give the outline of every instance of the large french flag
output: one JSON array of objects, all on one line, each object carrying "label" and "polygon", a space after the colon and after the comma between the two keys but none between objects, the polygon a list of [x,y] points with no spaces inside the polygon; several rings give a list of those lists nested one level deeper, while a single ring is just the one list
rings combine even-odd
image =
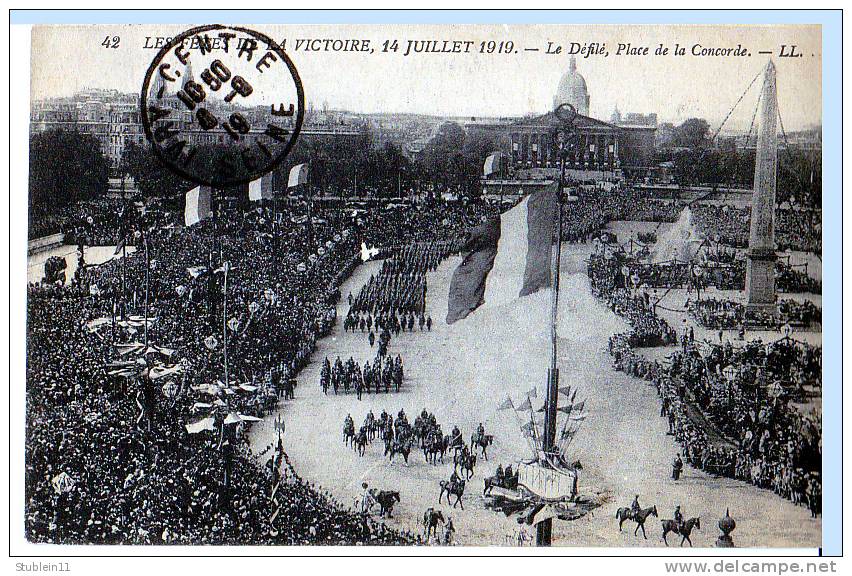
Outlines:
[{"label": "large french flag", "polygon": [[551,285],[551,265],[552,243],[557,205],[556,186],[551,185],[528,196],[515,207],[495,219],[488,221],[473,229],[463,250],[467,252],[451,279],[449,291],[447,323],[451,324],[466,317],[481,305],[491,306],[504,304],[516,298],[528,295]]}]

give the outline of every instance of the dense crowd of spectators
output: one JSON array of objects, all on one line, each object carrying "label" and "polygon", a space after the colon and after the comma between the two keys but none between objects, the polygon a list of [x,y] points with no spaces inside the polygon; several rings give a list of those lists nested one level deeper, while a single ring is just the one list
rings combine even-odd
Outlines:
[{"label": "dense crowd of spectators", "polygon": [[[413,241],[447,241],[485,212],[478,206],[438,205],[428,211],[406,206],[390,211],[379,207],[353,218],[314,209],[310,219],[304,206],[295,205],[273,214],[270,206],[247,212],[218,211],[215,217],[192,227],[140,226],[127,239],[139,249],[133,255],[84,269],[66,286],[32,284],[28,291],[26,490],[26,534],[36,542],[244,544],[353,543],[391,544],[416,542],[413,536],[389,529],[342,505],[292,472],[282,474],[283,451],[264,466],[263,455],[250,453],[245,433],[251,421],[269,413],[278,391],[307,363],[317,341],[333,324],[339,286],[359,260],[361,242],[384,247],[405,245]],[[268,497],[277,481],[281,482],[273,507]]]},{"label": "dense crowd of spectators", "polygon": [[[687,309],[691,317],[704,327],[716,329],[736,329],[742,326],[746,319],[746,308],[743,304],[731,300],[705,297],[699,300],[690,300],[687,304]],[[822,322],[822,309],[809,300],[799,301],[788,299],[782,299],[778,305],[778,316],[769,319],[772,324],[768,325],[773,328],[789,323],[793,326],[808,327]]]},{"label": "dense crowd of spectators", "polygon": [[[705,343],[704,351],[691,334],[681,337],[682,347],[671,355],[669,364],[638,355],[635,348],[644,342],[635,333],[636,318],[648,318],[648,306],[641,297],[628,297],[619,282],[619,265],[617,260],[594,256],[589,264],[589,275],[596,293],[634,327],[629,333],[613,335],[608,345],[617,370],[654,382],[661,399],[661,416],[667,417],[670,431],[681,445],[688,463],[711,473],[740,479],[775,492],[795,502],[808,505],[814,515],[821,513],[821,418],[816,411],[804,414],[792,404],[804,395],[807,387],[819,387],[821,382],[821,349],[786,338],[767,344],[757,340],[737,349],[729,342],[724,345]],[[650,325],[666,324],[664,320],[657,318]],[[673,330],[660,327],[659,331],[674,334]]]},{"label": "dense crowd of spectators", "polygon": [[632,329],[625,339],[633,346],[654,346],[675,343],[677,336],[675,332],[666,321],[657,315],[647,293],[639,295],[627,288],[629,281],[622,270],[620,254],[592,254],[588,264],[588,274],[594,294],[604,300],[614,312],[628,321]]}]

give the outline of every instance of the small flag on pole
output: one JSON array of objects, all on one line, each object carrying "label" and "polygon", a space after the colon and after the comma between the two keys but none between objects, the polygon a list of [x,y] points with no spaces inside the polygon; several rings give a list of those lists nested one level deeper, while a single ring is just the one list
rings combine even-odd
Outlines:
[{"label": "small flag on pole", "polygon": [[511,399],[511,397],[507,396],[503,403],[498,407],[498,411],[500,411],[514,408],[514,405]]},{"label": "small flag on pole", "polygon": [[528,435],[532,435],[536,432],[535,425],[532,421],[527,423],[520,427],[524,433]]},{"label": "small flag on pole", "polygon": [[249,183],[249,200],[254,201],[269,200],[273,199],[273,192],[272,181],[273,177],[272,172],[264,175],[260,178]]},{"label": "small flag on pole", "polygon": [[531,398],[537,398],[537,390],[536,388],[532,388],[527,394],[528,397]]},{"label": "small flag on pole", "polygon": [[483,166],[483,176],[486,177],[490,175],[501,171],[503,163],[503,154],[500,152],[494,152],[487,157]]},{"label": "small flag on pole", "polygon": [[200,186],[191,190],[186,194],[185,217],[185,226],[191,226],[203,220],[212,216],[211,201],[211,188],[207,186]]},{"label": "small flag on pole", "polygon": [[531,402],[529,397],[527,397],[523,403],[519,406],[515,408],[518,411],[528,410],[532,409],[532,407]]},{"label": "small flag on pole", "polygon": [[308,173],[308,165],[303,163],[295,166],[290,170],[288,181],[288,188],[292,188],[307,183]]}]

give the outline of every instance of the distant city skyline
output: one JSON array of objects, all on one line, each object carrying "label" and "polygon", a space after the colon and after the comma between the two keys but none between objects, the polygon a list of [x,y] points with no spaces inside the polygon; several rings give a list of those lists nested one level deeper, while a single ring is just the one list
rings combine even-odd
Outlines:
[{"label": "distant city skyline", "polygon": [[[360,114],[406,113],[445,117],[515,117],[548,112],[559,81],[569,66],[570,55],[543,55],[549,42],[560,43],[565,51],[572,43],[604,42],[611,53],[621,41],[652,47],[699,44],[711,46],[748,45],[752,50],[775,49],[782,43],[796,44],[807,58],[774,58],[778,70],[779,104],[786,130],[799,130],[821,124],[821,92],[820,35],[818,27],[763,26],[700,27],[696,26],[636,27],[608,26],[502,26],[452,27],[453,38],[474,38],[474,53],[480,41],[514,38],[518,54],[421,54],[407,57],[382,52],[383,38],[425,39],[434,31],[429,27],[391,26],[313,26],[295,27],[263,25],[256,28],[279,41],[306,37],[369,38],[375,54],[289,51],[303,81],[307,104]],[[578,57],[577,68],[587,82],[590,98],[589,116],[608,121],[616,107],[623,113],[656,113],[660,122],[679,123],[690,117],[705,118],[715,130],[770,56],[754,54],[750,57],[703,58],[693,57]],[[138,93],[146,69],[157,50],[142,49],[151,38],[176,35],[186,27],[149,26],[33,28],[31,95],[33,100],[74,95],[87,87]],[[748,129],[759,91],[753,86],[725,126],[735,130]],[[122,36],[120,47],[115,50],[99,46],[106,33]],[[447,27],[437,27],[433,33],[447,35]],[[525,52],[526,47],[539,48],[539,52]]]}]

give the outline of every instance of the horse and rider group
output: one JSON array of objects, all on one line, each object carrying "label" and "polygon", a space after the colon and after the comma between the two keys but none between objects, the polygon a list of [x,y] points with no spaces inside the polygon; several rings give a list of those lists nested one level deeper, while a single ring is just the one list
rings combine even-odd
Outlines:
[{"label": "horse and rider group", "polygon": [[[672,519],[661,519],[663,541],[668,547],[667,535],[671,533],[681,536],[680,547],[687,541],[692,548],[691,534],[694,529],[701,529],[700,517],[685,519],[679,504],[675,509]],[[622,507],[617,510],[616,517],[619,523],[620,532],[625,521],[629,520],[635,522],[634,536],[638,536],[638,531],[641,530],[646,540],[645,523],[650,516],[659,517],[656,505],[642,509],[639,503],[639,495],[636,495],[630,507]]]},{"label": "horse and rider group", "polygon": [[393,358],[377,355],[372,365],[368,361],[362,366],[351,357],[344,364],[339,356],[332,365],[327,357],[324,361],[320,376],[320,385],[323,391],[327,395],[330,387],[335,395],[342,391],[347,394],[352,390],[361,399],[363,393],[389,393],[392,389],[399,393],[404,379],[404,371],[402,359],[399,355]]},{"label": "horse and rider group", "polygon": [[359,456],[364,456],[367,446],[380,437],[385,446],[384,455],[393,461],[394,456],[401,455],[407,465],[412,446],[415,440],[413,430],[407,419],[404,410],[400,410],[396,419],[383,410],[378,419],[377,419],[371,409],[357,432],[351,414],[347,414],[344,420],[343,437],[345,445],[350,446],[356,451]]},{"label": "horse and rider group", "polygon": [[[367,448],[373,441],[380,438],[384,444],[384,454],[392,462],[395,456],[400,455],[407,466],[415,442],[422,452],[426,463],[434,465],[444,462],[445,455],[452,454],[453,470],[449,480],[440,481],[439,504],[446,493],[450,505],[464,509],[462,499],[466,484],[473,476],[479,453],[487,460],[487,449],[493,442],[493,435],[486,434],[482,422],[467,444],[458,426],[454,426],[450,434],[445,435],[434,414],[423,409],[411,425],[404,410],[400,410],[395,419],[384,410],[377,419],[371,409],[368,413],[362,425],[357,429],[350,413],[344,418],[343,439],[346,446],[350,446],[360,456],[364,456]],[[507,470],[508,475],[503,473],[502,467],[498,466],[498,480],[490,476],[492,485],[504,485],[511,482],[511,466]]]}]

